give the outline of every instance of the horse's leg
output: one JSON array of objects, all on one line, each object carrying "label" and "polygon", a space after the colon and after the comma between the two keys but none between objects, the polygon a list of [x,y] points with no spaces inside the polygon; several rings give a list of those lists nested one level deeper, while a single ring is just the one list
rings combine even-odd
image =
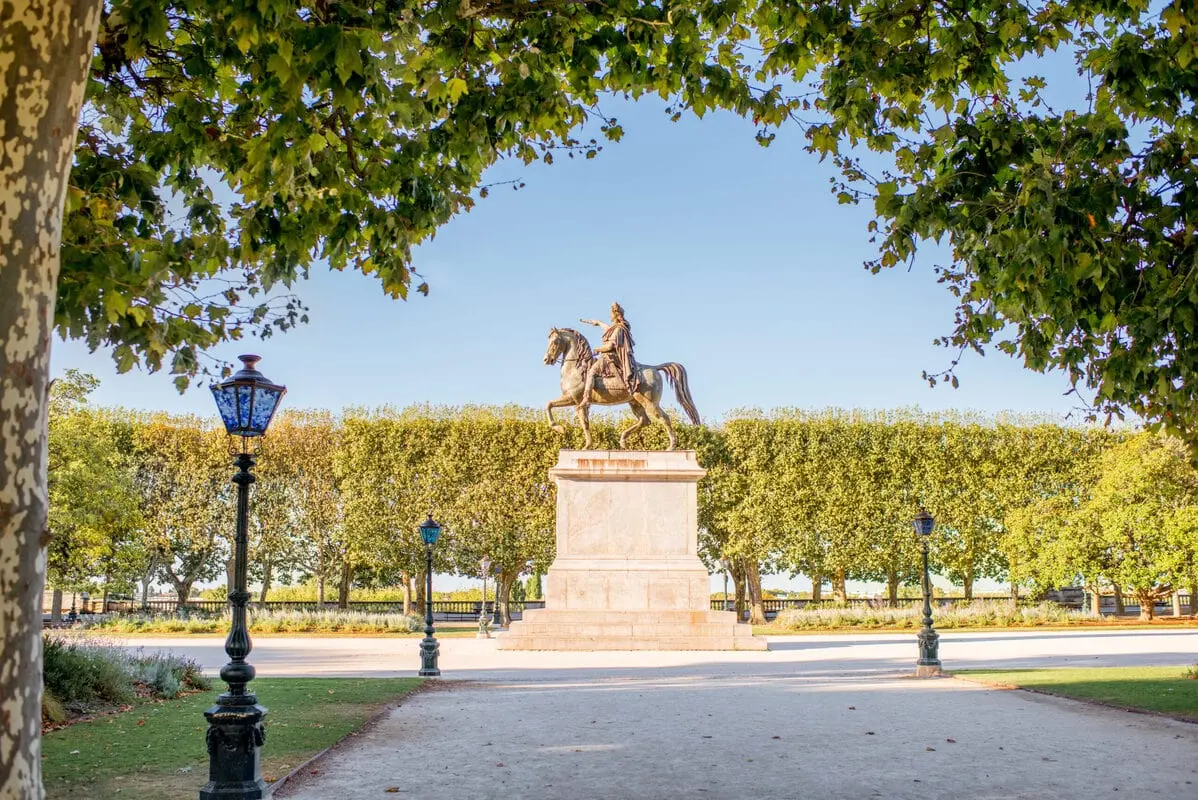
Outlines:
[{"label": "horse's leg", "polygon": [[668,435],[669,442],[667,450],[674,450],[676,447],[676,437],[667,414],[662,410],[658,400],[650,396],[638,393],[637,397],[641,400],[649,414],[654,419],[663,425]]},{"label": "horse's leg", "polygon": [[578,403],[575,407],[579,424],[583,431],[584,435],[584,450],[588,450],[592,448],[592,442],[589,419],[589,407]]},{"label": "horse's leg", "polygon": [[555,400],[549,402],[546,406],[546,416],[551,429],[560,434],[565,434],[565,428],[557,422],[552,413],[552,409],[570,406],[575,404],[574,400],[568,395],[564,394]]},{"label": "horse's leg", "polygon": [[629,405],[636,417],[634,424],[621,432],[620,439],[620,445],[621,449],[627,449],[627,440],[629,436],[649,424],[650,420],[645,411],[644,407],[636,399],[629,399]]}]

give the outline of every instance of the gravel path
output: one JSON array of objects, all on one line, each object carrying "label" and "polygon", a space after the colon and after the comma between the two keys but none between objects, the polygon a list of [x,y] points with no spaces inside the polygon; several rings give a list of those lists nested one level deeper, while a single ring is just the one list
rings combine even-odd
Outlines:
[{"label": "gravel path", "polygon": [[537,680],[507,683],[445,682],[440,689],[418,693],[367,731],[326,755],[275,795],[296,800],[353,800],[393,796],[438,800],[600,798],[859,798],[984,800],[988,798],[1198,798],[1198,726],[1014,691],[995,690],[955,679],[784,677],[732,678],[643,672],[640,677]]}]

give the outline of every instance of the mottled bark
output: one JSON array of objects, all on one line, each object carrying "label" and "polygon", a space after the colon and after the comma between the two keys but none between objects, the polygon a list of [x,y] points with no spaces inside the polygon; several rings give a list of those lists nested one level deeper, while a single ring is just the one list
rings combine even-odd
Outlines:
[{"label": "mottled bark", "polygon": [[754,560],[750,559],[745,562],[745,574],[750,604],[750,612],[749,623],[753,625],[763,625],[767,622],[765,614],[759,569],[759,564]]},{"label": "mottled bark", "polygon": [[411,574],[404,572],[400,574],[403,582],[403,613],[406,615],[412,613],[412,597]]},{"label": "mottled bark", "polygon": [[734,562],[731,569],[731,575],[734,586],[735,602],[735,609],[738,621],[743,620],[746,607],[745,572],[738,562]]},{"label": "mottled bark", "polygon": [[835,602],[840,605],[847,605],[847,579],[845,570],[839,569],[834,572],[832,579],[832,589]]},{"label": "mottled bark", "polygon": [[338,589],[338,607],[341,609],[348,609],[349,598],[353,572],[353,566],[346,559],[342,564],[340,582]]},{"label": "mottled bark", "polygon": [[1100,587],[1096,585],[1086,587],[1086,591],[1090,598],[1090,606],[1089,615],[1096,618],[1101,616],[1101,598],[1102,596]]},{"label": "mottled bark", "polygon": [[63,609],[63,593],[61,589],[54,589],[52,594],[51,611],[51,620],[54,624],[61,622]]},{"label": "mottled bark", "polygon": [[261,608],[265,608],[265,605],[272,580],[273,564],[273,558],[268,557],[265,562],[264,566],[263,579],[260,593],[259,604]]},{"label": "mottled bark", "polygon": [[967,603],[973,600],[974,584],[974,578],[972,573],[966,573],[963,578],[963,594],[964,598]]},{"label": "mottled bark", "polygon": [[1149,589],[1145,590],[1137,589],[1133,592],[1139,606],[1139,621],[1150,621],[1154,618],[1156,594],[1153,590]]},{"label": "mottled bark", "polygon": [[1171,592],[1172,614],[1174,617],[1178,617],[1182,616],[1180,591]]},{"label": "mottled bark", "polygon": [[820,572],[814,572],[811,576],[812,587],[811,598],[812,603],[815,604],[822,602],[822,596],[823,574]]},{"label": "mottled bark", "polygon": [[889,607],[896,608],[898,605],[899,577],[897,571],[890,569],[887,573],[887,597]]},{"label": "mottled bark", "polygon": [[422,569],[415,574],[415,592],[417,611],[419,615],[423,616],[426,609],[426,578],[425,573]]},{"label": "mottled bark", "polygon": [[1125,612],[1124,600],[1122,590],[1117,584],[1113,588],[1115,615],[1118,616],[1122,616]]},{"label": "mottled bark", "polygon": [[496,601],[499,607],[501,617],[504,626],[510,626],[511,622],[510,607],[510,597],[512,585],[518,576],[518,573],[506,572],[502,572],[497,576]]},{"label": "mottled bark", "polygon": [[99,0],[10,0],[0,4],[0,798],[42,798],[40,759],[42,646],[41,626],[47,532],[47,398],[51,333],[58,274],[63,206],[88,65],[101,7]]}]

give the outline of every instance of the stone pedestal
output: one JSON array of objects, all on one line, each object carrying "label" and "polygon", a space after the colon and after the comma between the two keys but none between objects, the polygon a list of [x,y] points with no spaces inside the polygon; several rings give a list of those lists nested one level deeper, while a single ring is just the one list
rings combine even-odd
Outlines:
[{"label": "stone pedestal", "polygon": [[550,476],[557,484],[556,558],[546,577],[546,608],[529,611],[497,640],[502,650],[765,650],[765,639],[752,636],[748,625],[738,625],[733,612],[710,611],[708,573],[697,555],[696,483],[706,472],[698,465],[695,451],[562,451]]}]

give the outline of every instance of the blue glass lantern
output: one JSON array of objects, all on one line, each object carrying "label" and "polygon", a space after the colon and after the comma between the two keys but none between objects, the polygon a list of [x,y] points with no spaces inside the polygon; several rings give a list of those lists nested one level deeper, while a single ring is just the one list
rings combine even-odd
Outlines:
[{"label": "blue glass lantern", "polygon": [[224,381],[211,386],[212,393],[228,434],[246,438],[263,436],[273,417],[286,390],[285,386],[273,384],[255,368],[261,357],[254,355],[243,355],[238,357],[243,363],[243,368]]},{"label": "blue glass lantern", "polygon": [[426,545],[431,546],[435,545],[441,532],[441,527],[433,518],[430,512],[425,522],[420,525],[420,532],[423,540]]},{"label": "blue glass lantern", "polygon": [[935,520],[925,509],[921,508],[914,518],[913,523],[916,533],[925,537],[930,535],[934,528]]}]

